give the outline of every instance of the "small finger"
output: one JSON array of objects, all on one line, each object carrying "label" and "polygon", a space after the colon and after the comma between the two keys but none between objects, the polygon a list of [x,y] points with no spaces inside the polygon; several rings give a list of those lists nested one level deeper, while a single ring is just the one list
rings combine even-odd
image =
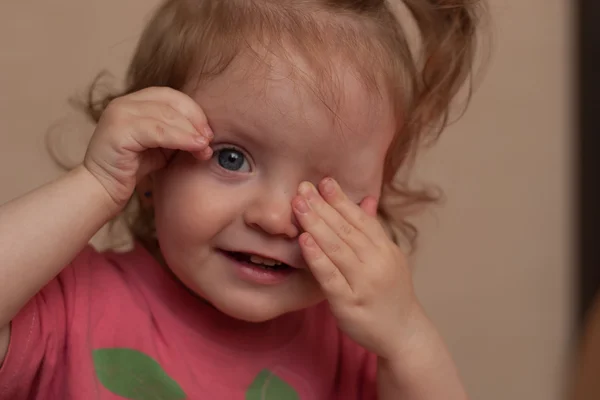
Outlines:
[{"label": "small finger", "polygon": [[329,204],[335,209],[350,223],[357,229],[365,234],[373,243],[378,244],[387,239],[385,232],[380,223],[371,214],[374,207],[376,215],[376,205],[372,204],[372,200],[368,200],[367,206],[368,210],[366,211],[351,201],[341,189],[338,183],[333,178],[325,178],[319,185],[319,190],[325,200]]},{"label": "small finger", "polygon": [[167,104],[149,101],[137,101],[131,102],[131,106],[128,107],[127,112],[141,118],[150,118],[162,121],[167,124],[189,132],[196,132],[206,137],[209,142],[213,138],[208,136],[207,136],[205,132],[198,132],[196,128],[188,118]]},{"label": "small finger", "polygon": [[345,277],[348,282],[352,283],[352,277],[357,273],[356,269],[361,263],[356,254],[327,224],[310,206],[302,196],[299,196],[293,200],[293,204],[297,220],[305,231],[309,234],[321,250]]},{"label": "small finger", "polygon": [[132,100],[143,101],[155,101],[164,102],[187,118],[197,131],[212,139],[214,134],[208,123],[207,117],[201,107],[190,97],[184,93],[168,87],[151,87],[131,94],[126,96]]},{"label": "small finger", "polygon": [[378,208],[378,204],[377,199],[372,196],[369,196],[362,200],[360,204],[360,208],[370,216],[374,218],[378,217],[377,216]]},{"label": "small finger", "polygon": [[344,241],[357,256],[364,253],[367,247],[372,245],[370,241],[366,236],[343,217],[340,213],[324,200],[315,187],[310,182],[304,182],[299,185],[298,193],[308,201],[312,209],[333,231],[337,235]]},{"label": "small finger", "polygon": [[143,151],[147,149],[160,148],[193,152],[203,151],[208,145],[208,140],[203,136],[195,132],[189,132],[167,124],[159,120],[148,118],[142,118],[135,121],[134,130],[131,134],[131,139],[129,143],[124,146],[129,150],[139,152]]},{"label": "small finger", "polygon": [[316,242],[310,234],[305,232],[300,236],[299,241],[304,258],[311,272],[324,291],[327,297],[344,295],[351,291],[350,285],[343,275],[335,265],[320,248]]}]

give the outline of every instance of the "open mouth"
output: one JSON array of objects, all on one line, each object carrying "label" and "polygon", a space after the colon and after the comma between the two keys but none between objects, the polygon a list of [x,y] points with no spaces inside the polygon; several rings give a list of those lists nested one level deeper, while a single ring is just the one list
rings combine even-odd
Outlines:
[{"label": "open mouth", "polygon": [[252,254],[240,252],[222,251],[225,255],[239,262],[247,264],[256,267],[267,270],[276,271],[283,271],[288,270],[293,268],[289,265],[274,259],[267,258]]}]

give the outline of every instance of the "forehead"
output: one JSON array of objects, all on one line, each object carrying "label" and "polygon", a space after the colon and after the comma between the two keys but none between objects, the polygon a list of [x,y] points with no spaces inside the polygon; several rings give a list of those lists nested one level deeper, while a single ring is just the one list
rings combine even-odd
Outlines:
[{"label": "forehead", "polygon": [[246,52],[241,54],[225,72],[195,88],[192,95],[205,111],[217,135],[238,135],[278,154],[315,174],[332,175],[337,179],[350,181],[357,185],[364,185],[360,180],[371,182],[381,175],[384,158],[395,131],[396,121],[390,102],[384,93],[366,88],[352,68],[346,66],[342,61],[329,60],[326,73],[320,75],[312,72],[316,68],[303,58],[296,55],[280,57],[271,53],[261,54]]}]

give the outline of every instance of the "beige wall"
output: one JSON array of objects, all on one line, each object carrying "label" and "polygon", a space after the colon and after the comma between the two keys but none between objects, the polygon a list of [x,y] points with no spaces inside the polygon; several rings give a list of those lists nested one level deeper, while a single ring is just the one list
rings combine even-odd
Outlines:
[{"label": "beige wall", "polygon": [[571,256],[573,240],[571,215],[573,188],[571,154],[576,133],[571,127],[569,111],[572,105],[568,79],[573,58],[568,38],[572,2],[555,0],[492,0],[495,49],[487,75],[466,117],[450,129],[438,147],[427,156],[422,174],[442,185],[448,198],[445,207],[437,213],[437,218],[428,218],[417,264],[417,283],[424,302],[448,339],[474,399],[499,400],[513,399],[546,400],[560,399],[570,336],[573,276],[576,266]]},{"label": "beige wall", "polygon": [[[571,288],[574,265],[570,257],[571,247],[570,151],[574,134],[569,125],[569,102],[568,70],[572,59],[567,41],[569,11],[566,0],[492,0],[496,48],[487,75],[466,117],[448,131],[438,148],[427,155],[419,174],[443,187],[448,198],[444,207],[424,221],[422,246],[417,258],[417,283],[422,299],[447,338],[474,399],[497,400],[516,399],[559,400],[571,322]],[[67,116],[74,123],[66,125],[66,137],[78,150],[90,127],[73,117],[65,99],[83,88],[100,69],[108,68],[120,77],[144,19],[156,0],[106,0],[101,2],[24,0],[0,1],[0,203],[60,174],[47,155],[43,136],[50,125]]]}]

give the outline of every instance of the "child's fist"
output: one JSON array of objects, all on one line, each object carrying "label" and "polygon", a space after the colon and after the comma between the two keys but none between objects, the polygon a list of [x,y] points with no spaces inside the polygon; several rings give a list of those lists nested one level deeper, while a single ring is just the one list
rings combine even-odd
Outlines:
[{"label": "child's fist", "polygon": [[84,166],[99,180],[115,203],[121,208],[125,205],[133,193],[137,182],[149,173],[164,167],[176,150],[190,151],[199,158],[204,159],[210,158],[212,154],[209,143],[213,136],[205,115],[197,103],[184,93],[169,88],[161,87],[145,89],[113,100],[103,113],[90,142],[84,161]]}]

